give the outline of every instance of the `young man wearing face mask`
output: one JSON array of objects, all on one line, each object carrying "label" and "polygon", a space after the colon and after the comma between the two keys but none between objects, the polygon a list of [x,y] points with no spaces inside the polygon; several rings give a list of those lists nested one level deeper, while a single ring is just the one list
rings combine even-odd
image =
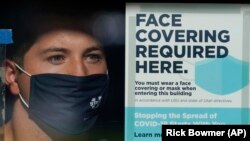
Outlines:
[{"label": "young man wearing face mask", "polygon": [[5,63],[5,82],[11,95],[14,97],[13,108],[11,119],[4,125],[5,132],[4,136],[6,141],[46,141],[59,140],[57,141],[72,140],[76,141],[79,140],[89,140],[88,131],[93,125],[97,119],[107,94],[108,83],[107,64],[101,43],[95,38],[91,32],[91,24],[83,20],[81,22],[72,20],[73,18],[68,19],[56,17],[51,15],[47,18],[36,16],[34,22],[29,18],[28,23],[23,23],[25,27],[14,29],[13,32],[14,43],[12,47],[8,47],[7,56]]}]

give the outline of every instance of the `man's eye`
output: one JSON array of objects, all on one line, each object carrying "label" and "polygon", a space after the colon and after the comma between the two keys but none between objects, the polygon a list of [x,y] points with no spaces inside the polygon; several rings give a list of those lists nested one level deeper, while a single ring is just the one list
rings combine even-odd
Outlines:
[{"label": "man's eye", "polygon": [[56,56],[52,56],[48,58],[48,61],[53,64],[56,65],[58,65],[64,62],[65,61],[65,57],[61,55],[54,55]]},{"label": "man's eye", "polygon": [[103,58],[103,56],[99,54],[89,54],[88,56],[87,54],[86,60],[90,63],[96,63],[100,62]]}]

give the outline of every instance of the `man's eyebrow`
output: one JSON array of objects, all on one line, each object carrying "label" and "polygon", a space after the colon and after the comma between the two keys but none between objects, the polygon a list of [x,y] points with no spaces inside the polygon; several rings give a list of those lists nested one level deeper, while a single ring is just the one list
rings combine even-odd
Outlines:
[{"label": "man's eyebrow", "polygon": [[103,47],[96,46],[91,47],[88,48],[83,52],[88,53],[89,53],[93,51],[101,51],[103,54],[104,52],[102,48]]},{"label": "man's eyebrow", "polygon": [[[52,52],[57,52],[68,53],[71,51],[66,48],[60,47],[56,47],[52,46],[54,47],[50,47],[42,51],[41,54],[44,54]],[[95,51],[99,51],[103,53],[104,53],[103,48],[99,46],[91,46],[93,47],[88,47],[84,52],[84,54],[91,53],[89,52]]]},{"label": "man's eyebrow", "polygon": [[46,49],[41,52],[41,54],[45,54],[51,52],[60,52],[67,53],[70,51],[68,49],[61,47],[50,47]]}]

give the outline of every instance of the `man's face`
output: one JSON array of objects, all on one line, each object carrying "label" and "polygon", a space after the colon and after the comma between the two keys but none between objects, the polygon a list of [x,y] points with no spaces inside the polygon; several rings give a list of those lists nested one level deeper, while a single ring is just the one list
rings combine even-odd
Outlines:
[{"label": "man's face", "polygon": [[[33,45],[27,52],[24,56],[24,61],[23,66],[24,70],[33,75],[37,74],[48,73],[67,74],[77,76],[85,76],[93,74],[105,74],[107,71],[107,67],[105,57],[102,49],[99,44],[95,39],[88,35],[81,32],[74,31],[70,30],[56,30],[58,31],[49,32],[41,36]],[[20,73],[18,77],[19,89],[22,94],[27,102],[29,102],[30,77],[24,73]]]}]

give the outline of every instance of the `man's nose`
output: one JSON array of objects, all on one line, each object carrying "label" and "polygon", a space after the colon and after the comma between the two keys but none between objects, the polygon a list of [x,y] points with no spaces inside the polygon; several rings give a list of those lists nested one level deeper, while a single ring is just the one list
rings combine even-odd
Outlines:
[{"label": "man's nose", "polygon": [[87,67],[84,63],[82,59],[76,59],[70,63],[69,66],[70,74],[76,76],[84,76],[88,75],[88,71]]}]

